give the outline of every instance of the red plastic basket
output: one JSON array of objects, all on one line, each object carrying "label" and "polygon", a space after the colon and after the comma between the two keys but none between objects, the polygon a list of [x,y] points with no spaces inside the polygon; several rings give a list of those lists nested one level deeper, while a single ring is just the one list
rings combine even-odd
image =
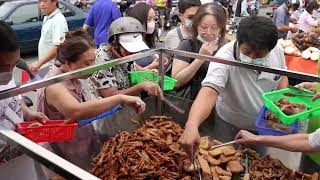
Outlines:
[{"label": "red plastic basket", "polygon": [[72,140],[74,136],[75,127],[79,124],[75,123],[71,124],[64,124],[65,120],[46,120],[46,124],[38,127],[29,127],[28,129],[28,126],[36,121],[17,123],[18,128],[18,132],[34,142],[38,143],[41,142],[51,142],[68,141]]}]

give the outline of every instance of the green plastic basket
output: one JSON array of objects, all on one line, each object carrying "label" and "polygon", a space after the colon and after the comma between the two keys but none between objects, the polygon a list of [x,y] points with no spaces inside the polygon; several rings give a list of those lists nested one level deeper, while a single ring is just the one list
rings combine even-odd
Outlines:
[{"label": "green plastic basket", "polygon": [[[266,107],[278,117],[284,124],[289,125],[295,123],[295,122],[309,119],[309,118],[313,112],[318,111],[320,108],[320,100],[312,101],[311,97],[304,97],[298,96],[294,97],[290,97],[283,95],[284,93],[288,92],[296,94],[307,94],[300,91],[288,88],[287,89],[283,89],[276,91],[265,93],[263,95],[263,99]],[[310,108],[312,109],[301,112],[301,113],[289,116],[285,114],[278,108],[274,102],[278,102],[281,98],[285,98],[289,101],[295,103],[302,103],[306,105],[308,107],[312,107]]]},{"label": "green plastic basket", "polygon": [[[149,82],[147,81],[153,82],[159,84],[159,76],[157,73],[149,71],[137,71],[133,72],[129,72],[131,83],[133,85],[143,82]],[[173,90],[177,81],[177,80],[174,79],[167,76],[165,76],[164,79],[164,90],[166,91]]]}]

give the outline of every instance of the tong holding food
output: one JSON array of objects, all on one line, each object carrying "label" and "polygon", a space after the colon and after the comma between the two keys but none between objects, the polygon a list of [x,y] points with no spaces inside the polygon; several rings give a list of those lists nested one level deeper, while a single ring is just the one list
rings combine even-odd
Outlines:
[{"label": "tong holding food", "polygon": [[199,166],[199,161],[197,155],[197,153],[194,153],[193,158],[192,162],[193,160],[193,165],[196,170],[197,168],[197,172],[198,174],[199,180],[203,180],[202,179],[201,171],[199,167],[200,165]]},{"label": "tong holding food", "polygon": [[235,141],[231,141],[229,142],[217,145],[211,146],[210,150],[211,149],[212,149],[224,146],[234,144],[237,142]]},{"label": "tong holding food", "polygon": [[315,94],[316,93],[309,90],[303,88],[299,88],[291,85],[288,85],[288,88],[296,90],[302,92],[311,94]]}]

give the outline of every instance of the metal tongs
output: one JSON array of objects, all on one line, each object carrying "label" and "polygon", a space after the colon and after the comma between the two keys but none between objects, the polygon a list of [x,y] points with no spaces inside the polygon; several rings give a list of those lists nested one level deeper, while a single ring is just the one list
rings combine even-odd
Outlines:
[{"label": "metal tongs", "polygon": [[197,167],[198,171],[197,169],[198,173],[199,180],[202,180],[202,176],[201,173],[200,168],[198,168],[199,165],[200,167],[200,165],[199,161],[197,157],[197,153],[194,153],[193,158],[193,165],[195,169]]},{"label": "metal tongs", "polygon": [[172,108],[176,110],[178,112],[182,114],[186,113],[184,112],[186,111],[176,105],[172,102],[166,98],[164,96],[163,101]]},{"label": "metal tongs", "polygon": [[[184,112],[186,111],[176,105],[172,102],[166,98],[164,96],[162,100],[165,102],[165,103],[178,112],[182,114],[186,113]],[[139,78],[141,78],[148,82],[153,82],[153,83],[155,82],[151,81],[148,79],[141,77]]]},{"label": "metal tongs", "polygon": [[296,90],[302,92],[311,94],[315,94],[316,93],[309,90],[302,88],[304,89],[301,89],[297,87],[290,85],[288,85],[288,88]]},{"label": "metal tongs", "polygon": [[217,145],[211,146],[210,150],[211,149],[212,149],[224,146],[234,144],[237,142],[235,141],[231,141],[229,142]]}]

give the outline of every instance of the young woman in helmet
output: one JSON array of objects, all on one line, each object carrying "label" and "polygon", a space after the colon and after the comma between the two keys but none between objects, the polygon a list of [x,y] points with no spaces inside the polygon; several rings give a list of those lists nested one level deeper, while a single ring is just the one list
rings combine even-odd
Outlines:
[{"label": "young woman in helmet", "polygon": [[[97,54],[96,59],[97,63],[102,63],[114,59],[124,57],[128,55],[140,52],[149,49],[143,40],[143,34],[145,33],[145,29],[142,25],[137,19],[130,17],[123,17],[116,20],[110,25],[109,30],[108,45],[100,45]],[[117,94],[134,95],[138,95],[142,91],[146,92],[151,96],[159,96],[163,97],[162,91],[158,84],[151,82],[143,82],[131,87],[129,85],[129,81],[128,72],[135,70],[135,63],[127,63],[102,70],[92,75],[91,79],[94,89],[98,90],[93,92],[98,96],[107,97],[112,96]]]}]

